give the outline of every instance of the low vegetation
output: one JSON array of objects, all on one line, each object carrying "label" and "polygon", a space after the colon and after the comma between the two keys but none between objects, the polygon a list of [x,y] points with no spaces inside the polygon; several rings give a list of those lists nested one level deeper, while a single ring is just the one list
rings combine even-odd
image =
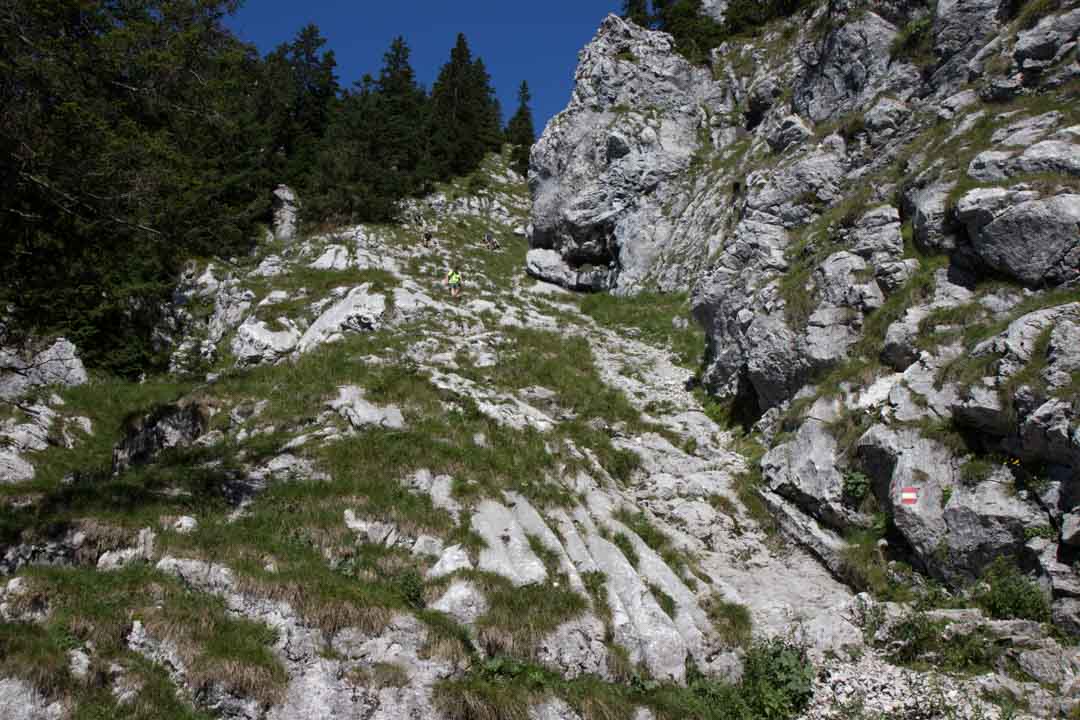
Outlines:
[{"label": "low vegetation", "polygon": [[462,679],[445,681],[437,687],[436,701],[440,710],[451,720],[527,720],[529,706],[547,697],[556,696],[567,702],[586,720],[603,720],[632,717],[636,707],[648,707],[664,720],[781,720],[793,717],[806,707],[810,699],[814,670],[803,649],[782,640],[753,645],[747,652],[744,676],[738,684],[730,684],[708,679],[691,671],[686,687],[639,678],[627,684],[611,684],[589,676],[570,681],[539,666],[502,656],[487,660]]}]

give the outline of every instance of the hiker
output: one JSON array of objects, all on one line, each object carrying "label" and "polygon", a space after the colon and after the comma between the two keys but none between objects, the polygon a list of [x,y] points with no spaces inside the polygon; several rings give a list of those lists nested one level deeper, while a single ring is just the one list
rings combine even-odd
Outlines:
[{"label": "hiker", "polygon": [[487,232],[484,239],[488,249],[494,251],[500,250],[501,246],[497,239],[493,235],[491,232]]},{"label": "hiker", "polygon": [[457,298],[460,294],[461,276],[456,268],[451,268],[446,276],[446,282],[453,298]]}]

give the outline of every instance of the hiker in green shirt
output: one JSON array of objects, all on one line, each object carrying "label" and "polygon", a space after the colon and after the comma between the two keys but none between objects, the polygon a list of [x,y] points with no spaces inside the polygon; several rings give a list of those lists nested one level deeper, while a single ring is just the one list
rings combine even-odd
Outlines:
[{"label": "hiker in green shirt", "polygon": [[451,268],[447,274],[446,278],[446,282],[450,290],[452,297],[456,298],[459,296],[462,279],[461,275],[456,268]]}]

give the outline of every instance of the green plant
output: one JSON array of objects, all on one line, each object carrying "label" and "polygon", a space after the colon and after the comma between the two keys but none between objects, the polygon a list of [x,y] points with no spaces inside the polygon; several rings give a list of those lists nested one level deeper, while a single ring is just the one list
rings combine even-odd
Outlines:
[{"label": "green plant", "polygon": [[752,618],[749,610],[745,605],[727,601],[715,594],[706,601],[704,608],[719,635],[729,646],[738,647],[749,647],[752,639]]},{"label": "green plant", "polygon": [[625,534],[620,532],[613,536],[612,541],[619,549],[626,558],[629,563],[636,569],[640,563],[640,559],[629,537]]},{"label": "green plant", "polygon": [[842,493],[845,500],[856,506],[862,503],[867,497],[870,491],[870,479],[863,473],[859,471],[846,471],[843,477]]},{"label": "green plant", "polygon": [[901,29],[895,38],[890,48],[890,54],[893,59],[907,60],[920,67],[932,66],[935,60],[932,47],[933,33],[933,18],[929,15],[914,19]]},{"label": "green plant", "polygon": [[1038,585],[1023,575],[1011,560],[1004,557],[997,557],[986,569],[974,594],[976,602],[995,618],[1004,619],[1017,618],[1045,622],[1050,621],[1050,606],[1044,594]]}]

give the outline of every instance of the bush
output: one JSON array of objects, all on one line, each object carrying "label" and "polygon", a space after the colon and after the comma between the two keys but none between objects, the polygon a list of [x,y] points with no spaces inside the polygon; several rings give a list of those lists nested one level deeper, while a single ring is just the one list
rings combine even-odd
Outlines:
[{"label": "bush", "polygon": [[844,499],[857,507],[868,496],[870,489],[870,480],[864,473],[857,471],[851,471],[844,474],[842,491]]},{"label": "bush", "polygon": [[935,59],[932,50],[932,19],[929,15],[912,21],[905,26],[895,38],[890,49],[890,54],[893,59],[906,60],[920,66],[931,65]]},{"label": "bush", "polygon": [[987,568],[982,577],[980,587],[975,596],[976,602],[993,617],[999,619],[1026,619],[1041,622],[1049,622],[1051,616],[1049,603],[1038,585],[1023,575],[1009,559],[999,557]]},{"label": "bush", "polygon": [[805,708],[813,695],[812,685],[814,677],[814,669],[804,649],[781,639],[774,639],[768,642],[755,646],[747,653],[742,683],[752,710],[752,717],[769,719],[792,717]]}]

